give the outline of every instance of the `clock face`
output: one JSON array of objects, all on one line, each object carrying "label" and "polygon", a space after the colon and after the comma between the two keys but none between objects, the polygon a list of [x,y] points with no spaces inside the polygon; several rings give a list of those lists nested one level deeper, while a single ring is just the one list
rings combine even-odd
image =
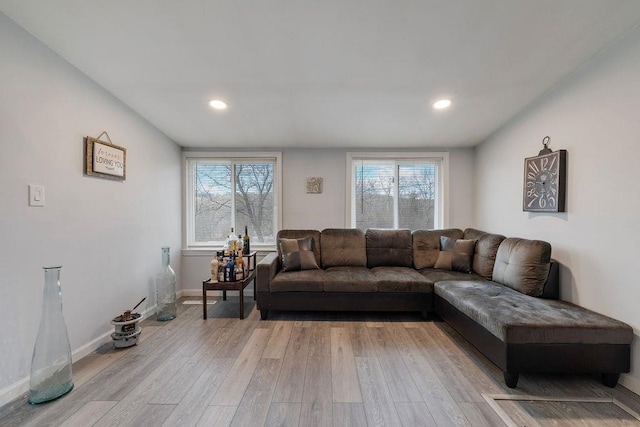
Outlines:
[{"label": "clock face", "polygon": [[525,159],[523,206],[523,211],[546,212],[564,212],[565,196],[566,154],[566,150],[558,150],[558,151]]}]

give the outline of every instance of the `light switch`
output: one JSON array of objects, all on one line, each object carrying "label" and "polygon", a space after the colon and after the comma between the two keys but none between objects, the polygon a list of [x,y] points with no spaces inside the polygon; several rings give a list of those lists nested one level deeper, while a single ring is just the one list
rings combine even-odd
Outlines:
[{"label": "light switch", "polygon": [[44,186],[40,185],[29,185],[29,206],[41,207],[45,206],[45,192]]}]

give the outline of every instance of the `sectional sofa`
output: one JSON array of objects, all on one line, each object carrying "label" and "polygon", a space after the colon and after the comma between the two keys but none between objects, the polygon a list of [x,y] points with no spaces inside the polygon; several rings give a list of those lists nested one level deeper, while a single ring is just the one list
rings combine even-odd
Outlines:
[{"label": "sectional sofa", "polygon": [[551,259],[551,247],[547,242],[506,237],[473,229],[419,230],[390,230],[326,229],[320,232],[316,230],[281,230],[278,234],[278,251],[268,255],[257,264],[257,306],[264,321],[271,310],[338,311],[416,311],[426,319],[434,312],[447,322],[502,370],[507,387],[516,388],[520,372],[537,372],[600,373],[605,386],[615,387],[620,374],[630,370],[630,345],[633,338],[633,329],[624,323],[559,299],[559,265]]}]

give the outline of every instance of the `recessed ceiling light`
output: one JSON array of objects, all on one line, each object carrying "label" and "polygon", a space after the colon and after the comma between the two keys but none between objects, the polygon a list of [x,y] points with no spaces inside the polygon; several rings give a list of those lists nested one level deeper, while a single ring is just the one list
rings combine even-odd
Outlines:
[{"label": "recessed ceiling light", "polygon": [[220,110],[226,110],[228,107],[227,103],[223,101],[219,100],[211,100],[210,102],[209,100],[209,104],[213,109]]},{"label": "recessed ceiling light", "polygon": [[453,102],[449,99],[440,99],[433,104],[433,108],[436,109],[445,109],[449,107],[452,103]]}]

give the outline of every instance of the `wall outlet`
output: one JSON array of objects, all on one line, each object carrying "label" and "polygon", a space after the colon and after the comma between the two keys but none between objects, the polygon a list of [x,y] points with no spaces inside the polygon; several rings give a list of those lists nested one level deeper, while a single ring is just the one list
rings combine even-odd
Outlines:
[{"label": "wall outlet", "polygon": [[44,207],[45,205],[45,191],[44,186],[40,185],[29,185],[29,206]]}]

